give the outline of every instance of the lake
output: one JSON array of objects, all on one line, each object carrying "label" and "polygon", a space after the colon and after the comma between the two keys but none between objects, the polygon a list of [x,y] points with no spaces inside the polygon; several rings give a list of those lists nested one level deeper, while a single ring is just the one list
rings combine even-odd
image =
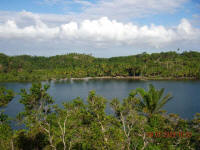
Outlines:
[{"label": "lake", "polygon": [[[183,118],[187,119],[191,119],[195,113],[200,112],[200,81],[178,81],[170,80],[172,81],[167,80],[163,81],[144,81],[125,79],[92,79],[88,80],[83,80],[61,81],[57,82],[53,81],[49,82],[42,82],[45,83],[49,83],[51,87],[48,91],[50,95],[54,98],[56,104],[62,105],[62,102],[71,100],[79,96],[85,100],[87,99],[88,93],[91,90],[95,90],[97,94],[103,96],[109,100],[110,100],[116,97],[121,100],[126,97],[127,97],[131,90],[138,88],[138,87],[147,88],[150,83],[154,85],[157,88],[165,88],[165,94],[170,92],[173,96],[173,99],[167,103],[163,109],[168,111],[170,113],[174,113],[178,114]],[[23,106],[18,102],[20,96],[17,95],[11,103],[4,109],[6,114],[14,118],[19,112],[23,110]],[[0,83],[0,86],[4,86],[10,89],[12,89],[16,92],[20,92],[20,89],[24,88],[27,89],[31,87],[31,83],[11,82],[13,83]]]}]

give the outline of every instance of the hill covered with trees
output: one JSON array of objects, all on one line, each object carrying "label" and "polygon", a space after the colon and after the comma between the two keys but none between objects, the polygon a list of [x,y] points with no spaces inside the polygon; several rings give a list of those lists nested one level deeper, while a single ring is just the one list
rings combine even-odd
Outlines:
[{"label": "hill covered with trees", "polygon": [[83,54],[79,54],[73,53],[65,55],[59,55],[50,57],[32,56],[25,55],[17,56],[8,56],[4,54],[0,54],[0,81],[36,81],[56,79],[71,78],[96,77],[103,77],[107,76],[112,77],[131,77],[151,79],[200,79],[200,53],[192,51],[190,52],[177,53],[175,52],[166,52],[149,54],[145,53],[140,54],[131,56],[116,57],[108,58],[96,58],[92,56]]}]

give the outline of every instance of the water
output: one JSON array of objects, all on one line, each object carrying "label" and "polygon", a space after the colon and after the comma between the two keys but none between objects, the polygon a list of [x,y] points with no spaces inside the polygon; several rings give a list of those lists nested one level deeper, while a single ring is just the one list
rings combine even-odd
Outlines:
[{"label": "water", "polygon": [[[102,96],[110,100],[116,97],[121,100],[126,97],[127,97],[131,90],[138,88],[138,87],[147,88],[150,83],[154,85],[157,88],[165,88],[165,94],[170,92],[173,96],[173,99],[167,103],[163,109],[168,111],[170,113],[175,113],[186,119],[191,119],[195,113],[200,112],[200,81],[141,81],[126,79],[93,79],[91,80],[78,80],[58,82],[48,82],[51,86],[48,91],[50,95],[54,98],[56,104],[61,105],[63,102],[72,100],[79,96],[85,100],[87,99],[88,93],[91,90],[95,90],[97,94]],[[14,118],[19,112],[23,110],[23,106],[18,101],[20,97],[17,95],[6,108],[4,108],[6,114]],[[0,83],[0,86],[4,86],[10,89],[13,89],[17,94],[23,88],[27,89],[31,87],[31,83],[23,83],[17,82],[19,83]],[[46,81],[42,83],[47,83]]]}]

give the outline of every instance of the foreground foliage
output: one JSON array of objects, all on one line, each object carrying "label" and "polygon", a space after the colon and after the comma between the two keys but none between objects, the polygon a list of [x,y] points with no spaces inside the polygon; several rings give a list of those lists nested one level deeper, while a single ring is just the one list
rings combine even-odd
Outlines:
[{"label": "foreground foliage", "polygon": [[39,81],[43,80],[75,78],[90,77],[104,77],[106,76],[115,77],[119,76],[124,77],[147,78],[154,79],[200,79],[200,52],[184,52],[180,54],[175,52],[163,52],[161,53],[156,53],[150,54],[144,53],[137,55],[120,57],[104,58],[96,58],[89,55],[79,54],[74,53],[65,55],[60,55],[49,57],[40,57],[24,55],[20,56],[8,56],[0,53],[0,81]]},{"label": "foreground foliage", "polygon": [[[4,114],[2,110],[0,110],[0,149],[5,150],[10,149],[10,147],[13,147],[13,132],[11,128],[9,122],[10,124],[8,116]],[[0,108],[5,107],[14,97],[14,92],[12,90],[8,90],[4,87],[0,87]]]},{"label": "foreground foliage", "polygon": [[[88,96],[87,103],[78,97],[72,101],[63,102],[63,107],[59,107],[53,104],[53,100],[47,92],[49,87],[48,85],[44,85],[40,84],[33,84],[29,91],[22,89],[20,94],[21,96],[20,103],[24,104],[24,112],[21,112],[18,116],[18,121],[26,125],[26,129],[20,130],[12,130],[7,116],[3,112],[1,113],[0,128],[0,149],[5,150],[78,150],[149,150],[173,150],[177,149],[186,150],[198,150],[200,143],[200,114],[197,114],[191,121],[185,120],[174,114],[168,114],[160,109],[171,99],[171,95],[163,95],[164,89],[158,90],[151,84],[147,90],[139,88],[131,92],[128,97],[120,101],[117,98],[110,101],[96,94],[95,91],[91,91]],[[108,115],[105,110],[108,103],[113,112],[112,114]],[[1,92],[1,96],[7,97],[10,101],[10,93]],[[165,133],[165,132],[170,134],[164,136],[160,134]],[[181,133],[185,135],[180,136]]]}]

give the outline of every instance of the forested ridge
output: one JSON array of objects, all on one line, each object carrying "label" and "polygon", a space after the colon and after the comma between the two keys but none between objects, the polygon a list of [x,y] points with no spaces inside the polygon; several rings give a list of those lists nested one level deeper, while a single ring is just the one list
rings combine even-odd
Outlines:
[{"label": "forested ridge", "polygon": [[[137,88],[134,90],[121,101],[115,98],[109,100],[95,93],[95,91],[90,91],[87,99],[87,103],[79,97],[70,101],[66,100],[61,107],[54,105],[54,99],[47,93],[49,85],[43,85],[40,83],[34,83],[30,89],[21,89],[21,93],[16,93],[3,87],[0,88],[0,108],[5,107],[12,100],[14,96],[19,95],[19,102],[24,105],[24,110],[18,114],[14,123],[19,123],[25,125],[26,128],[17,130],[11,129],[11,119],[2,111],[0,111],[0,150],[200,150],[200,114],[198,113],[190,120],[185,120],[174,114],[169,114],[165,111],[162,110],[163,106],[172,99],[172,94],[164,94],[164,89],[156,89],[153,85],[149,85],[148,91],[142,88]],[[106,114],[106,106],[111,108],[114,112],[111,114]]]},{"label": "forested ridge", "polygon": [[172,52],[166,52],[149,54],[145,53],[129,56],[116,57],[108,58],[96,58],[90,55],[72,53],[64,55],[59,55],[50,57],[32,56],[25,55],[17,56],[8,56],[4,54],[0,54],[0,81],[27,81],[59,79],[68,78],[96,77],[102,77],[106,76],[115,77],[119,76],[124,77],[133,77],[155,79],[183,79],[181,78],[190,79],[200,79],[200,53],[194,51],[179,53],[171,51]]}]

